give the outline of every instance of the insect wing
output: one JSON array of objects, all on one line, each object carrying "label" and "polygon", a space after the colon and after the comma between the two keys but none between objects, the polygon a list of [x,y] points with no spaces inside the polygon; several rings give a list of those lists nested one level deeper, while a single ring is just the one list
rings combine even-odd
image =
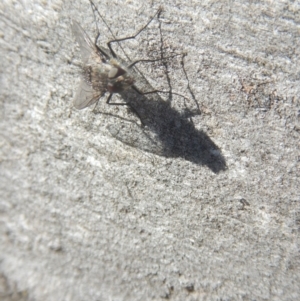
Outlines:
[{"label": "insect wing", "polygon": [[83,79],[82,79],[76,95],[74,101],[74,105],[76,109],[80,110],[93,104],[97,102],[102,95],[103,93],[100,91],[95,91],[92,87],[91,85],[87,84],[85,80]]},{"label": "insect wing", "polygon": [[86,33],[81,26],[77,22],[73,20],[71,25],[72,31],[80,47],[82,62],[84,65],[88,64],[90,60],[98,56],[98,52],[97,49],[94,44]]},{"label": "insect wing", "polygon": [[71,27],[76,40],[80,47],[82,61],[83,71],[83,76],[74,101],[74,105],[76,109],[82,109],[91,105],[97,102],[100,97],[105,93],[105,81],[106,77],[105,72],[100,74],[95,71],[100,69],[102,70],[104,66],[103,62],[104,58],[86,33],[83,29],[79,24],[79,23],[73,20]]}]

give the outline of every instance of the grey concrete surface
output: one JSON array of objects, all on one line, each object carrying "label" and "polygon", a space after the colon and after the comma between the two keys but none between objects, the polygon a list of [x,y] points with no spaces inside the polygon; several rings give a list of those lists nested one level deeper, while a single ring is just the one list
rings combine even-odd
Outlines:
[{"label": "grey concrete surface", "polygon": [[[92,38],[96,36],[93,14],[88,1],[1,1],[0,8],[1,119],[0,280],[0,300],[11,300],[196,300],[300,300],[299,237],[300,216],[299,195],[299,157],[300,35],[300,3],[296,1],[130,1],[96,1],[95,3],[115,36],[122,37],[133,34],[163,5],[164,11],[159,20],[154,20],[136,41],[121,43],[130,60],[171,53],[187,52],[184,63],[188,81],[178,59],[138,66],[153,87],[184,94],[186,99],[171,93],[151,96],[124,95],[116,100],[130,102],[130,106],[108,106],[102,98],[95,109],[75,110],[72,103],[79,83],[80,53],[70,29],[70,19],[76,19]],[[101,35],[99,41],[103,46],[113,37],[102,20],[98,20]],[[139,112],[146,125],[143,129],[133,109]],[[120,48],[115,48],[123,59],[128,60]]]}]

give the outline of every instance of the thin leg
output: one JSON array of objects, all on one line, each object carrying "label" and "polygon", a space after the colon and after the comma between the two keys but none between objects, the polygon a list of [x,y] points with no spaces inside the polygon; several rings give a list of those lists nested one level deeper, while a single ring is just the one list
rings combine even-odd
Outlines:
[{"label": "thin leg", "polygon": [[[89,0],[93,13],[94,17],[94,20],[96,24],[98,32],[100,32],[98,26],[98,22],[96,20],[96,14],[98,15],[107,28],[113,38],[116,39],[116,38],[113,32],[103,16],[101,14],[95,5],[92,0]],[[121,45],[119,45],[126,57],[129,62],[130,60],[128,56]],[[98,46],[97,48],[99,48]],[[99,51],[101,51],[100,49]],[[106,56],[107,58],[107,55]]]},{"label": "thin leg", "polygon": [[95,13],[96,11],[98,15],[106,26],[113,37],[114,37],[114,35],[110,27],[107,23],[103,16],[101,15],[99,11],[95,5],[92,0],[89,0],[93,13],[94,17],[94,21],[96,24],[97,29],[98,33],[100,32],[98,26],[98,22],[97,22]]},{"label": "thin leg", "polygon": [[185,53],[182,58],[181,63],[182,69],[185,75],[186,79],[188,83],[188,86],[187,87],[197,107],[199,113],[201,114],[201,111],[199,105],[193,92],[190,86],[189,78],[188,77],[185,67],[184,63],[184,59],[186,55]]},{"label": "thin leg", "polygon": [[176,54],[168,57],[166,57],[155,59],[144,59],[138,60],[130,64],[127,68],[131,69],[129,68],[131,68],[138,63],[143,62],[153,62],[160,61],[176,57],[177,56],[183,55],[181,54]]},{"label": "thin leg", "polygon": [[106,59],[107,60],[111,59],[110,58],[107,54],[107,53],[104,52],[98,45],[98,40],[100,36],[100,33],[98,32],[97,36],[96,36],[94,44],[97,49],[99,53],[100,54],[102,54],[99,56],[103,55]]},{"label": "thin leg", "polygon": [[127,105],[127,103],[111,103],[110,101],[112,97],[113,93],[111,93],[108,97],[106,103],[110,105]]},{"label": "thin leg", "polygon": [[136,114],[136,115],[140,120],[142,127],[146,126],[145,125],[142,119],[139,114],[134,108],[129,105],[131,104],[128,104],[128,106],[133,113]]},{"label": "thin leg", "polygon": [[[141,92],[137,87],[133,85],[134,86],[131,86],[132,89],[138,93],[138,94],[143,95],[158,93],[170,94],[170,91],[156,90],[154,90],[146,92]],[[189,100],[190,99],[185,96],[179,93],[177,93],[172,91],[172,94],[175,95],[182,97],[186,100],[189,101]]]},{"label": "thin leg", "polygon": [[139,118],[142,125],[143,126],[145,126],[144,121],[143,123],[142,119],[139,114],[134,108],[129,105],[131,104],[125,103],[111,103],[110,101],[112,97],[113,94],[111,93],[108,97],[107,101],[106,102],[107,104],[112,105],[126,105],[131,109],[133,113],[137,115],[138,119]]},{"label": "thin leg", "polygon": [[[172,89],[171,80],[169,74],[169,69],[168,65],[164,60],[163,62],[163,67],[164,65],[166,79],[169,87],[169,95],[168,97],[170,103],[172,100]],[[164,42],[162,26],[162,22],[160,22],[160,13],[158,16],[159,21],[159,25],[160,41],[160,48],[161,58],[165,57],[164,56]]]},{"label": "thin leg", "polygon": [[113,40],[108,42],[107,45],[111,53],[114,58],[117,58],[117,56],[113,49],[112,48],[111,44],[117,42],[125,41],[126,40],[131,39],[135,39],[144,29],[148,27],[148,26],[151,22],[156,16],[157,15],[161,13],[162,9],[161,7],[160,7],[154,16],[149,20],[147,24],[140,29],[135,35],[123,38]]},{"label": "thin leg", "polygon": [[92,111],[93,112],[95,112],[95,110],[98,104],[99,100],[95,103],[95,105]]},{"label": "thin leg", "polygon": [[95,38],[94,44],[97,49],[100,55],[101,53],[108,61],[110,58],[98,45],[98,40],[100,36],[100,31],[98,25],[98,23],[96,19],[95,10],[104,22],[107,25],[105,21],[102,17],[98,10],[93,2],[93,1],[90,0],[90,4],[93,12],[94,22],[96,24],[97,32],[97,36]]}]

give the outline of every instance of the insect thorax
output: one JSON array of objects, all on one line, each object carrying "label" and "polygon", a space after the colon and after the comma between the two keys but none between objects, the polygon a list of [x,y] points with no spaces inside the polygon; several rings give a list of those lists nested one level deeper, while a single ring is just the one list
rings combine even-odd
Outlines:
[{"label": "insect thorax", "polygon": [[110,65],[111,67],[109,72],[108,73],[108,81],[107,90],[111,93],[117,93],[121,92],[125,90],[134,84],[135,80],[131,73],[124,67],[115,59],[111,59],[110,61]]},{"label": "insect thorax", "polygon": [[83,68],[83,75],[84,79],[88,84],[92,86],[95,91],[102,91],[103,94],[107,91],[111,93],[118,93],[123,91],[127,89],[134,84],[135,80],[131,73],[124,67],[115,59],[111,59],[109,62],[98,64],[85,65]]}]

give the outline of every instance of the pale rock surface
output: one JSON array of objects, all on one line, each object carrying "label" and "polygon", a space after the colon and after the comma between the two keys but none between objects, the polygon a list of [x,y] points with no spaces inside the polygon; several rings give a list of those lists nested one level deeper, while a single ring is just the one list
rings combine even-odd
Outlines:
[{"label": "pale rock surface", "polygon": [[[108,106],[103,97],[96,109],[75,110],[72,105],[79,82],[80,54],[70,29],[71,18],[77,20],[92,38],[97,34],[93,14],[88,1],[2,1],[0,5],[0,103],[1,107],[0,200],[0,300],[89,300],[300,300],[299,237],[300,218],[299,193],[299,162],[300,32],[300,7],[297,1],[132,1],[100,1],[96,5],[116,36],[121,37],[131,35],[147,22],[161,4],[165,7],[159,22],[155,19],[136,41],[124,41],[125,50],[131,60],[161,55],[161,37],[164,41],[163,53],[186,52],[185,65],[190,87],[177,59],[167,62],[170,85],[163,64],[145,64],[139,66],[153,87],[185,94],[189,100],[173,95],[171,101],[169,95],[142,97],[123,94],[123,101],[132,101],[131,106],[139,112],[147,127],[141,128],[139,119],[125,106]],[[99,20],[100,42],[104,47],[111,36],[103,21]],[[116,51],[126,60],[125,54],[116,46]]]}]

